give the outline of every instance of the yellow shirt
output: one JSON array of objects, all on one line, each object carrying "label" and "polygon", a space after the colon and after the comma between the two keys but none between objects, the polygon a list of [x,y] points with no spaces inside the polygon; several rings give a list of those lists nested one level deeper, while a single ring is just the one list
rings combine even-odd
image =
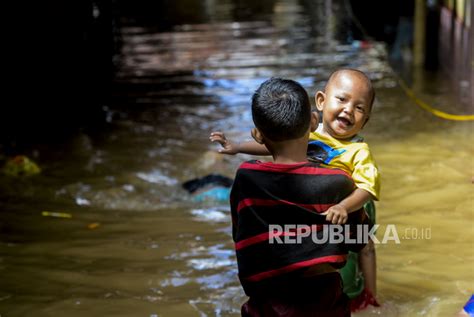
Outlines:
[{"label": "yellow shirt", "polygon": [[357,187],[365,190],[372,194],[375,200],[379,200],[380,186],[380,179],[377,167],[368,147],[367,143],[361,142],[357,140],[345,141],[336,139],[332,137],[324,135],[318,132],[311,132],[308,148],[308,155],[311,161],[321,162],[329,167],[342,169],[351,175]]}]

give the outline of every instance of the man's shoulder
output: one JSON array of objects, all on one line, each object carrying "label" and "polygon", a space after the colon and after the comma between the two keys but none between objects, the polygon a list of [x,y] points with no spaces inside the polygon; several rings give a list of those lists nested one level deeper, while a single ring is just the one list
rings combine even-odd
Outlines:
[{"label": "man's shoulder", "polygon": [[258,178],[274,177],[269,175],[291,177],[295,176],[300,177],[305,176],[309,177],[316,176],[334,176],[339,175],[351,178],[346,172],[340,169],[328,167],[327,165],[311,161],[294,164],[279,164],[271,162],[263,162],[256,160],[251,160],[243,163],[240,166],[237,173],[239,175],[245,174],[250,175],[258,174]]},{"label": "man's shoulder", "polygon": [[254,160],[256,159],[252,160],[245,161],[239,165],[238,169],[246,169],[254,167],[254,168],[260,165],[259,163],[262,163],[258,160]]}]

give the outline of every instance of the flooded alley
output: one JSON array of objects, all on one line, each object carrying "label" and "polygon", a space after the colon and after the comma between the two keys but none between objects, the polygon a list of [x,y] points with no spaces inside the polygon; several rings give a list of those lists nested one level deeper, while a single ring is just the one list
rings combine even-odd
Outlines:
[{"label": "flooded alley", "polygon": [[[322,89],[333,70],[340,67],[359,68],[370,76],[377,92],[372,117],[363,132],[382,174],[382,192],[377,207],[380,240],[387,225],[395,225],[402,243],[377,244],[378,296],[382,305],[352,315],[363,317],[452,316],[460,310],[474,290],[474,239],[473,204],[474,150],[472,121],[452,121],[439,118],[417,106],[399,85],[400,78],[412,87],[417,96],[434,107],[451,113],[472,114],[472,108],[461,107],[442,73],[415,72],[410,77],[389,65],[387,44],[373,40],[356,40],[351,25],[352,14],[345,1],[295,1],[291,0],[239,1],[191,1],[181,0],[166,9],[150,6],[137,13],[122,3],[123,15],[119,21],[120,53],[116,56],[117,70],[111,90],[110,102],[103,106],[106,117],[105,127],[96,133],[77,133],[59,145],[38,144],[35,149],[42,172],[30,178],[0,177],[0,316],[133,316],[156,317],[207,316],[240,316],[240,306],[246,299],[237,277],[237,267],[231,233],[229,205],[225,203],[195,202],[180,185],[187,180],[217,172],[232,178],[239,163],[251,157],[246,155],[224,156],[216,153],[218,146],[208,141],[210,131],[222,130],[235,140],[250,139],[250,130],[253,126],[250,109],[250,96],[262,82],[270,77],[290,78],[301,83],[311,96]],[[43,216],[43,211],[67,213],[71,218]]]}]

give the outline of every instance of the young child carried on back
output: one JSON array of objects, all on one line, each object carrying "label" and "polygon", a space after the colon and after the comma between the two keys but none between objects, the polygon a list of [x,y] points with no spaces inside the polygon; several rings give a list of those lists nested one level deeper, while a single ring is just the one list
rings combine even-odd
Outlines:
[{"label": "young child carried on back", "polygon": [[[335,224],[342,224],[346,222],[349,214],[364,206],[372,223],[375,223],[375,207],[372,200],[379,200],[380,183],[378,169],[373,159],[368,146],[358,134],[366,124],[369,119],[375,95],[370,79],[363,72],[353,69],[338,69],[329,78],[324,91],[318,91],[315,96],[316,106],[318,110],[322,112],[322,121],[317,130],[310,134],[307,152],[308,158],[312,161],[323,163],[329,167],[341,169],[351,175],[357,187],[350,195],[340,202],[327,210],[326,219]],[[351,254],[352,261],[359,263],[349,263],[341,270],[346,294],[352,299],[352,307],[353,311],[364,308],[369,304],[378,306],[375,296],[376,292],[376,262],[373,242],[369,241],[366,247],[358,254]],[[263,145],[252,141],[240,143],[234,143],[227,140],[223,132],[211,132],[210,141],[220,143],[223,148],[218,152],[226,154],[234,154],[241,153],[257,155],[269,155],[269,149]],[[362,277],[357,271],[360,264]]]},{"label": "young child carried on back", "polygon": [[[349,174],[341,170],[323,167],[321,163],[309,162],[307,158],[307,148],[310,132],[315,130],[317,125],[317,113],[312,113],[308,95],[302,86],[291,80],[272,78],[261,85],[252,97],[252,115],[255,126],[251,133],[257,143],[265,146],[273,157],[272,163],[253,160],[241,164],[236,174],[230,195],[233,241],[234,239],[240,281],[245,292],[250,298],[242,307],[242,316],[292,316],[347,317],[351,315],[347,297],[343,292],[341,280],[338,270],[345,263],[348,249],[359,251],[365,244],[354,244],[321,239],[324,235],[324,228],[334,226],[323,216],[330,206],[335,206],[352,194],[356,186]],[[348,220],[349,225],[367,224],[368,220],[363,208],[351,213]],[[296,224],[305,228],[305,232],[293,229]],[[284,229],[273,230],[274,225]],[[314,235],[321,241],[315,242]],[[355,232],[353,227],[347,232]]]}]

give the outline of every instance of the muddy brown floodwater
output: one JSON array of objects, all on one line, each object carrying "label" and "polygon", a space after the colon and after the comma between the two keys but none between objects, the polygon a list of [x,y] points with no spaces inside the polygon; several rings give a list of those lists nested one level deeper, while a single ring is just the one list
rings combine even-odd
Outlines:
[{"label": "muddy brown floodwater", "polygon": [[[105,108],[108,115],[107,129],[95,135],[79,134],[61,146],[38,146],[42,174],[32,178],[18,179],[0,178],[0,316],[22,316],[238,316],[245,296],[239,285],[231,235],[228,204],[193,203],[180,185],[183,181],[215,171],[232,177],[238,164],[249,157],[244,155],[223,157],[214,153],[218,146],[208,143],[208,132],[217,129],[224,130],[235,139],[247,139],[251,128],[250,97],[259,84],[272,75],[300,81],[311,95],[323,87],[330,72],[337,67],[355,67],[366,71],[373,80],[378,95],[371,119],[363,133],[372,150],[382,174],[382,194],[377,206],[380,240],[387,225],[395,225],[401,241],[377,245],[379,308],[371,308],[355,316],[450,316],[460,309],[473,291],[474,234],[473,215],[473,123],[441,120],[417,107],[398,86],[382,43],[372,42],[362,46],[347,42],[348,33],[343,27],[348,14],[337,1],[315,1],[310,12],[297,1],[276,1],[270,12],[245,21],[236,21],[228,12],[231,0],[213,6],[206,21],[192,24],[177,24],[168,31],[159,32],[146,26],[122,23],[122,63],[113,88],[113,102]],[[431,104],[453,112],[458,110],[443,78],[420,74],[413,83],[417,94]],[[43,217],[41,211],[70,212],[72,219]]]}]

